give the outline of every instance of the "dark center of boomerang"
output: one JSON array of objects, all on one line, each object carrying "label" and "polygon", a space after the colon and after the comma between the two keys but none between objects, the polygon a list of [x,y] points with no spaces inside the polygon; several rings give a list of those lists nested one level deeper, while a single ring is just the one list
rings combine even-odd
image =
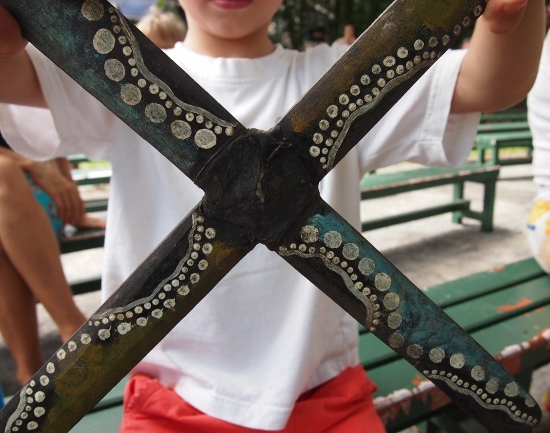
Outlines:
[{"label": "dark center of boomerang", "polygon": [[274,245],[282,235],[307,208],[319,198],[316,175],[310,159],[302,157],[291,143],[276,142],[271,135],[259,130],[249,130],[224,147],[206,167],[197,178],[196,183],[206,193],[202,205],[202,211],[210,221],[223,225],[225,233],[238,243],[260,242]]}]

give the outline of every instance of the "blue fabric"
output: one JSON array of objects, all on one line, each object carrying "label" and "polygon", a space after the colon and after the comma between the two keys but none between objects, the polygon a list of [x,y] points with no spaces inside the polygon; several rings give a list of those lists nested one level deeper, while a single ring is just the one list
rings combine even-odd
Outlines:
[{"label": "blue fabric", "polygon": [[2,389],[1,384],[0,387],[0,407],[1,409],[4,405],[4,401]]},{"label": "blue fabric", "polygon": [[51,224],[54,231],[58,239],[62,236],[64,227],[64,223],[58,217],[58,213],[57,208],[55,203],[49,195],[41,188],[34,183],[31,177],[27,173],[26,177],[33,191],[34,196],[46,212]]}]

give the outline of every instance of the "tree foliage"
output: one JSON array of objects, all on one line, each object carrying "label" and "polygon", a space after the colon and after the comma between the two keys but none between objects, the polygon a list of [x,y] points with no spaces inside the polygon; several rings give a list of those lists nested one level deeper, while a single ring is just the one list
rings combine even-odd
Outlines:
[{"label": "tree foliage", "polygon": [[363,32],[380,14],[391,2],[391,0],[284,0],[283,4],[275,16],[271,31],[273,40],[295,48],[302,49],[305,41],[318,39],[322,34],[326,42],[332,42],[343,34],[343,27],[347,24],[353,24],[357,35]]}]

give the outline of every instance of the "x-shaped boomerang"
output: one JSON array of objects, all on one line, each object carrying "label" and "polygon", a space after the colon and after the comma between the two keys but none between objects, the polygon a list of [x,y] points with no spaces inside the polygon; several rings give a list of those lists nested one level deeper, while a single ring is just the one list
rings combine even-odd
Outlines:
[{"label": "x-shaped boomerang", "polygon": [[156,148],[205,192],[204,198],[118,290],[33,377],[0,413],[0,425],[5,433],[20,431],[67,432],[119,381],[258,243],[263,243],[320,288],[352,316],[447,393],[454,401],[493,432],[530,432],[542,415],[533,398],[479,345],[408,280],[319,196],[318,183],[400,98],[484,10],[485,0],[397,0],[356,42],[327,74],[268,132],[246,129],[105,0],[43,0],[39,1],[1,0],[2,4],[20,21],[25,37]]}]

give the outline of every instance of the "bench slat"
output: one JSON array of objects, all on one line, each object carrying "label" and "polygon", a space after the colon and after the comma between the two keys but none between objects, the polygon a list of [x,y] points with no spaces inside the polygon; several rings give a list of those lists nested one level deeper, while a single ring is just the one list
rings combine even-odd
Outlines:
[{"label": "bench slat", "polygon": [[86,249],[99,248],[104,246],[105,236],[105,229],[91,229],[89,230],[80,230],[76,233],[60,240],[60,248],[62,254],[84,250]]},{"label": "bench slat", "polygon": [[517,109],[509,109],[489,114],[482,114],[480,121],[482,124],[494,122],[499,122],[522,121],[527,121],[527,111],[524,109],[519,110]]},{"label": "bench slat", "polygon": [[[491,294],[475,299],[475,301],[456,305],[446,308],[445,312],[465,329],[470,332],[474,332],[480,329],[486,328],[495,324],[506,321],[515,316],[520,315],[550,304],[550,286],[547,275],[537,279],[507,288]],[[494,337],[500,339],[504,342],[508,339],[507,335],[500,334]]]},{"label": "bench slat", "polygon": [[[474,332],[482,328],[507,320],[513,317],[536,309],[542,306],[550,304],[550,278],[546,274],[527,282],[516,284],[503,288],[497,292],[492,290],[482,296],[475,297],[472,302],[465,302],[446,307],[444,311],[463,328],[469,332]],[[360,358],[363,365],[367,370],[399,358],[397,354],[372,334],[368,333],[362,327],[359,346]],[[431,289],[425,292],[431,297]],[[471,283],[473,277],[468,277]],[[463,288],[469,288],[466,283]],[[502,335],[506,340],[508,335]]]},{"label": "bench slat", "polygon": [[105,433],[118,432],[122,418],[122,404],[110,407],[103,410],[89,413],[69,431],[72,433],[85,433],[98,432]]},{"label": "bench slat", "polygon": [[508,131],[481,133],[476,136],[476,143],[494,143],[498,141],[505,143],[516,143],[523,144],[532,140],[532,135],[530,130],[521,130],[517,131]]},{"label": "bench slat", "polygon": [[458,168],[438,167],[428,167],[417,169],[400,171],[392,173],[376,173],[371,175],[367,175],[362,178],[360,185],[362,200],[384,197],[390,195],[454,183],[467,180],[475,182],[482,182],[498,177],[499,168],[492,166],[482,166],[475,164],[468,164]]},{"label": "bench slat", "polygon": [[[399,359],[385,365],[369,370],[369,377],[380,386],[375,395],[375,404],[380,415],[385,422],[388,433],[393,433],[430,417],[437,413],[437,409],[441,408],[448,404],[450,400],[430,382],[426,380],[411,366],[405,360]],[[534,310],[528,314],[524,314],[472,334],[475,339],[488,351],[496,354],[503,351],[504,355],[496,356],[514,375],[519,366],[523,369],[534,368],[550,362],[550,352],[548,348],[550,334],[541,339],[539,332],[544,328],[550,328],[550,315],[547,307]],[[502,347],[502,341],[495,340],[495,334],[506,333],[506,345]],[[525,341],[531,337],[530,342]],[[550,288],[550,276],[548,279]]]},{"label": "bench slat", "polygon": [[72,282],[70,285],[73,295],[77,295],[101,290],[101,276],[97,276],[97,277],[80,280]]},{"label": "bench slat", "polygon": [[522,121],[513,121],[494,123],[483,123],[478,126],[478,133],[494,132],[509,131],[516,131],[527,130],[529,129],[529,125],[528,121]]},{"label": "bench slat", "polygon": [[[458,168],[440,167],[426,167],[389,173],[376,173],[367,175],[363,177],[360,184],[361,200],[374,199],[421,189],[453,184],[454,188],[453,194],[448,203],[383,217],[362,221],[362,230],[366,231],[451,212],[455,223],[461,223],[464,216],[481,221],[481,231],[490,232],[493,228],[493,218],[496,184],[499,173],[499,167],[494,165],[472,164],[467,164]],[[466,182],[474,182],[484,184],[483,208],[482,212],[470,210],[470,201],[464,199],[464,186]]]},{"label": "bench slat", "polygon": [[496,267],[489,271],[483,272],[456,280],[440,284],[426,289],[428,296],[437,304],[443,308],[472,299],[476,298],[512,285],[516,285],[529,280],[545,275],[545,273],[532,257],[524,260],[503,266]]},{"label": "bench slat", "polygon": [[421,219],[450,212],[461,211],[467,213],[471,202],[467,200],[456,200],[455,202],[436,206],[429,207],[416,211],[405,212],[397,215],[374,219],[366,221],[362,223],[362,231],[368,231],[388,226]]}]

